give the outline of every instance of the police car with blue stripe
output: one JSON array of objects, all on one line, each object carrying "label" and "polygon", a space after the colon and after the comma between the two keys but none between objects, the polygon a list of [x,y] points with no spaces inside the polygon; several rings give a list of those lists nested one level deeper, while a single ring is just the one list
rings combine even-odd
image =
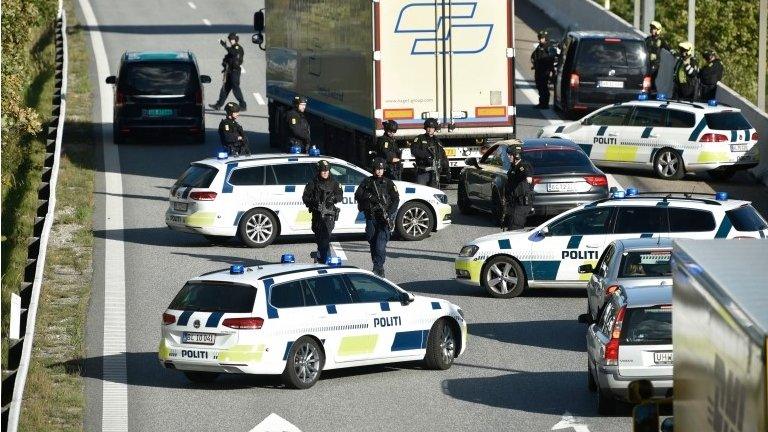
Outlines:
[{"label": "police car with blue stripe", "polygon": [[412,295],[386,280],[358,268],[342,265],[337,257],[329,258],[327,265],[295,263],[293,255],[284,254],[280,264],[246,267],[239,264],[189,280],[174,298],[164,313],[158,352],[159,361],[165,368],[180,370],[193,382],[210,382],[222,373],[281,375],[288,387],[309,388],[317,382],[323,370],[406,361],[423,361],[429,369],[447,370],[466,347],[467,327],[462,310],[448,301]]},{"label": "police car with blue stripe", "polygon": [[[331,157],[321,157],[318,152],[311,154],[264,154],[249,156],[230,157],[226,154],[192,163],[172,187],[165,219],[167,226],[174,230],[201,234],[213,242],[221,242],[237,236],[249,247],[264,247],[273,243],[279,235],[311,235],[311,214],[301,200],[304,187],[316,173],[317,162],[324,159],[329,162],[331,176],[343,186],[343,200],[339,205],[340,213],[333,233],[362,233],[366,230],[364,214],[358,211],[355,192],[359,184],[371,174],[360,168],[343,160]],[[437,189],[408,182],[394,181],[400,196],[399,208],[396,215],[395,228],[400,237],[406,240],[421,240],[451,224],[451,210],[447,195]]]},{"label": "police car with blue stripe", "polygon": [[633,188],[615,192],[612,197],[583,205],[568,211],[532,229],[504,232],[479,238],[462,247],[454,262],[457,280],[484,287],[492,297],[508,298],[520,295],[525,288],[550,287],[585,288],[591,274],[579,274],[579,266],[589,264],[594,268],[603,251],[612,241],[633,238],[650,238],[654,237],[708,239],[715,238],[765,238],[768,233],[768,224],[747,201],[729,199],[726,193],[720,192],[715,195],[669,193],[665,192],[639,193]]},{"label": "police car with blue stripe", "polygon": [[595,164],[604,167],[652,168],[657,176],[664,179],[681,179],[686,173],[707,172],[714,180],[727,180],[737,171],[754,167],[759,163],[758,145],[758,134],[739,109],[719,104],[713,100],[708,103],[669,101],[661,94],[658,100],[647,100],[647,95],[641,94],[639,100],[607,106],[575,122],[544,127],[538,133],[539,137],[570,139],[580,145]]}]

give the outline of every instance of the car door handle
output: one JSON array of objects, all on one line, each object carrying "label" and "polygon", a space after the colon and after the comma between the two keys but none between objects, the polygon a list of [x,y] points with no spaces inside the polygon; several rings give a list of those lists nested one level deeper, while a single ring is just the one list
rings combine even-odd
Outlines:
[{"label": "car door handle", "polygon": [[587,244],[589,245],[585,245],[585,247],[593,249],[595,249],[599,247],[599,245],[591,245]]},{"label": "car door handle", "polygon": [[616,133],[608,133],[608,136],[613,137],[615,137],[619,135]]}]

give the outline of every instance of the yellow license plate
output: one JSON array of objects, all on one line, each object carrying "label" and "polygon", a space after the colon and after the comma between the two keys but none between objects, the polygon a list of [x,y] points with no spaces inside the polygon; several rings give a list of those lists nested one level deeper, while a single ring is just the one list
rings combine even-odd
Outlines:
[{"label": "yellow license plate", "polygon": [[452,157],[456,155],[456,149],[454,148],[447,148],[446,147],[445,152],[448,157]]}]

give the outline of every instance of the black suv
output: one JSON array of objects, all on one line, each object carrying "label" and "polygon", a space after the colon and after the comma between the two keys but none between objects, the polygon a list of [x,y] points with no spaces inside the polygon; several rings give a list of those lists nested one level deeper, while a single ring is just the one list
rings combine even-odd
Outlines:
[{"label": "black suv", "polygon": [[189,52],[126,52],[122,56],[117,76],[109,76],[105,82],[115,85],[114,100],[113,139],[116,144],[123,143],[129,134],[138,130],[156,129],[184,131],[192,135],[196,142],[202,143],[205,139],[205,112],[203,107],[204,93],[202,84],[211,82],[210,76],[200,75],[195,56]]},{"label": "black suv", "polygon": [[603,32],[571,31],[566,34],[561,44],[561,53],[555,86],[555,107],[562,110],[566,118],[576,118],[592,110],[609,104],[637,99],[637,95],[642,92],[649,92],[651,87],[650,69],[646,47],[642,36],[629,33]]}]

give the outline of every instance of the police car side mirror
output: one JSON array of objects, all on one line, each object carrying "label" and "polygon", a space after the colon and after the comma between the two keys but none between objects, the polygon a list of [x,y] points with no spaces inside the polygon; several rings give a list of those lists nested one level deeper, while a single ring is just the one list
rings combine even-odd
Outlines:
[{"label": "police car side mirror", "polygon": [[590,118],[584,118],[579,122],[583,125],[591,125],[591,122]]},{"label": "police car side mirror", "polygon": [[669,417],[665,419],[664,419],[661,424],[660,429],[661,432],[673,432],[674,428],[674,424],[673,417]]},{"label": "police car side mirror", "polygon": [[211,83],[211,77],[207,75],[201,75],[200,78],[201,83],[206,84]]},{"label": "police car side mirror", "polygon": [[265,28],[265,15],[263,9],[254,13],[253,24],[254,32],[259,33],[263,33]]},{"label": "police car side mirror", "polygon": [[546,237],[550,235],[550,233],[549,228],[545,226],[539,232],[539,233],[542,237]]},{"label": "police car side mirror", "polygon": [[578,316],[578,322],[582,324],[592,324],[593,322],[592,318],[590,314],[582,314]]},{"label": "police car side mirror", "polygon": [[106,81],[107,84],[116,84],[116,76],[108,76],[105,81]]},{"label": "police car side mirror", "polygon": [[415,301],[415,297],[410,293],[406,292],[402,292],[400,296],[400,300],[402,304],[407,305]]},{"label": "police car side mirror", "polygon": [[476,168],[480,169],[478,160],[474,157],[470,157],[465,160],[465,164],[468,166],[476,167]]},{"label": "police car side mirror", "polygon": [[590,274],[594,272],[594,268],[593,268],[592,264],[585,264],[578,267],[578,273],[581,274]]}]

